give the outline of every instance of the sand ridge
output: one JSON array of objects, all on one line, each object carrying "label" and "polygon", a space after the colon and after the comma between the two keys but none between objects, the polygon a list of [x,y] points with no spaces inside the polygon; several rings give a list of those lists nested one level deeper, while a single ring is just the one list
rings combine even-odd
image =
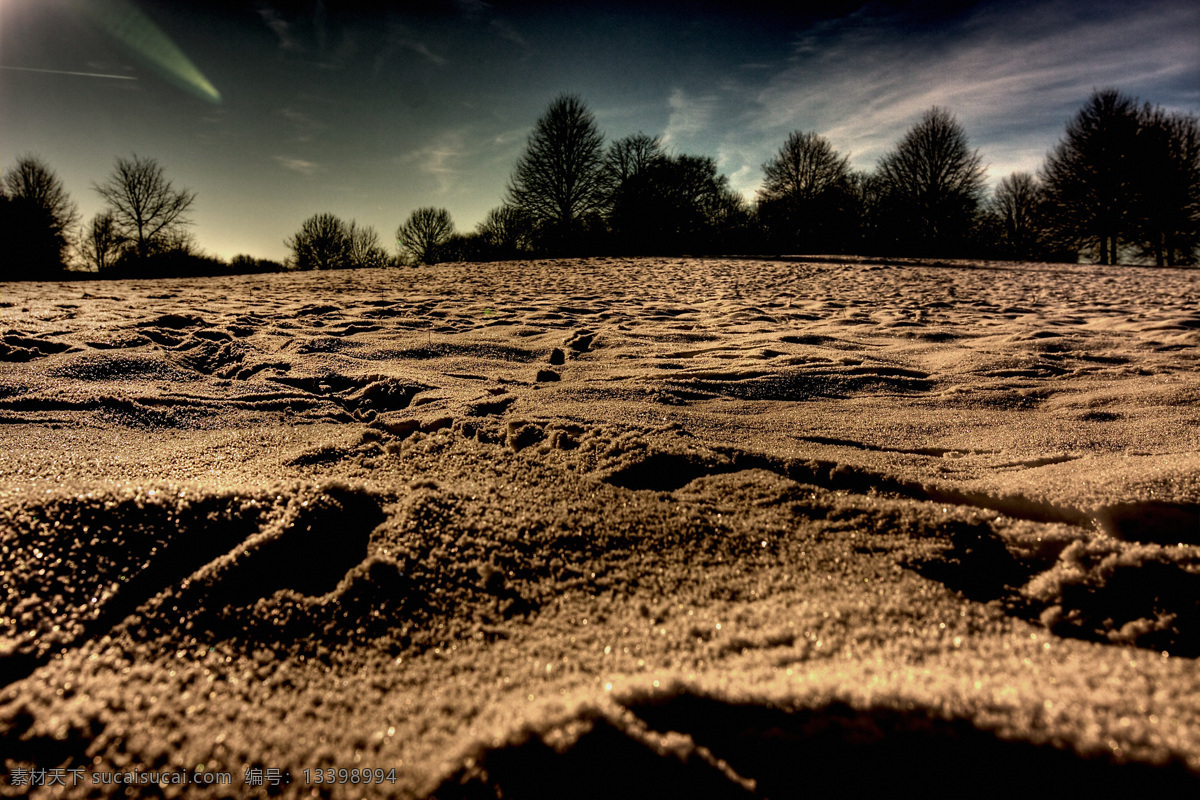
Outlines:
[{"label": "sand ridge", "polygon": [[[245,768],[287,769],[286,795],[466,797],[572,793],[786,797],[812,785],[872,790],[923,777],[903,767],[922,762],[954,783],[999,768],[1014,788],[1052,773],[1055,787],[1193,787],[1200,782],[1200,600],[1200,281],[1187,270],[861,259],[590,259],[188,280],[4,285],[0,303],[0,537],[8,572],[0,613],[0,734],[7,767],[228,769],[235,787],[189,790],[221,797],[269,791],[242,783]],[[304,768],[395,767],[395,784],[305,784]],[[795,773],[780,762],[879,762],[876,775]]]}]

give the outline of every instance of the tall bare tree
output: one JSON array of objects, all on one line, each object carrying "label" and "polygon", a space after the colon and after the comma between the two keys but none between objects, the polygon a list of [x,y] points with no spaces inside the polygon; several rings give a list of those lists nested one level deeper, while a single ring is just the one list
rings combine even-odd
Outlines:
[{"label": "tall bare tree", "polygon": [[1165,111],[1147,104],[1139,110],[1138,142],[1134,156],[1137,166],[1135,173],[1135,234],[1143,257],[1152,258],[1158,266],[1192,265],[1196,263],[1200,246],[1200,120],[1195,115]]},{"label": "tall bare tree", "polygon": [[592,114],[577,95],[561,95],[553,101],[544,115],[538,120],[521,157],[518,161],[508,183],[506,203],[521,209],[560,246],[570,247],[573,239],[579,235],[585,220],[601,211],[607,198],[603,161],[604,152],[603,139]]},{"label": "tall bare tree", "polygon": [[454,226],[449,212],[445,209],[426,207],[415,210],[397,230],[397,240],[401,251],[421,263],[429,264],[436,263],[439,259],[439,249],[446,244],[454,233]]},{"label": "tall bare tree", "polygon": [[143,260],[157,252],[170,249],[172,242],[179,241],[192,221],[186,216],[195,201],[195,193],[185,190],[176,190],[166,178],[163,167],[153,159],[135,156],[129,159],[117,158],[113,173],[106,182],[92,187],[109,205],[117,231],[128,241],[138,259]]},{"label": "tall bare tree", "polygon": [[79,221],[78,207],[70,198],[60,179],[37,156],[25,155],[18,159],[17,165],[4,175],[4,185],[8,195],[12,199],[28,201],[46,212],[51,221],[54,233],[67,239],[71,228]]},{"label": "tall bare tree", "polygon": [[1045,190],[1048,221],[1055,236],[1067,249],[1093,256],[1104,265],[1131,255],[1152,258],[1159,264],[1195,264],[1200,237],[1200,123],[1195,116],[1166,111],[1148,104],[1139,106],[1137,100],[1111,88],[1094,92],[1067,125],[1064,137],[1048,155],[1040,173]]},{"label": "tall bare tree", "polygon": [[970,150],[965,132],[950,112],[934,106],[904,135],[895,148],[880,160],[877,173],[884,189],[886,215],[894,245],[902,249],[925,254],[954,251],[962,247],[973,225],[978,207],[983,197],[985,169],[978,151]]},{"label": "tall bare tree", "polygon": [[1066,247],[1095,252],[1101,264],[1117,263],[1119,247],[1131,239],[1133,231],[1131,200],[1136,180],[1133,155],[1139,127],[1137,101],[1113,89],[1106,89],[1093,94],[1078,113],[1067,123],[1065,136],[1048,155],[1039,175],[1045,189],[1050,222],[1057,239]]}]

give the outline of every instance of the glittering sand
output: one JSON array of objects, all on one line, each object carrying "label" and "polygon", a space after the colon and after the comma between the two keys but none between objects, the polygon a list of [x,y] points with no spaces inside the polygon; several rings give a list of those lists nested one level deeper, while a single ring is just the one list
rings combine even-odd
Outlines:
[{"label": "glittering sand", "polygon": [[228,786],[138,784],[133,795],[405,797],[787,797],[918,788],[926,793],[1192,790],[1200,786],[1200,272],[1083,266],[802,260],[594,259],[189,280],[0,285],[0,761],[0,794],[24,794],[24,776],[62,776],[67,796],[119,796],[127,787],[92,779],[230,773]]}]

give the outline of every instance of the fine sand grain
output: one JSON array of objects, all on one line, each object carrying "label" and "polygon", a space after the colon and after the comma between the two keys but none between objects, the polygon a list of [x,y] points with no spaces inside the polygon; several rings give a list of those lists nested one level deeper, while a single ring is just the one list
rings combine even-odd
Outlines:
[{"label": "fine sand grain", "polygon": [[[856,260],[589,259],[188,280],[0,284],[0,795],[25,795],[22,777],[62,777],[44,796],[124,796],[113,776],[146,780],[127,795],[343,797],[789,797],[895,791],[907,785],[935,794],[1198,791],[1200,783],[1200,272],[1170,269]],[[232,775],[223,787],[166,782],[197,771]]]}]

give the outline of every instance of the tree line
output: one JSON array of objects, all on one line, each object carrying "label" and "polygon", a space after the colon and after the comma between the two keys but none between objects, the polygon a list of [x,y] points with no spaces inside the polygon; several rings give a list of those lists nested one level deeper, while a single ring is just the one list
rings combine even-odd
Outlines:
[{"label": "tree line", "polygon": [[1095,91],[1075,115],[1037,173],[1016,172],[1002,179],[989,195],[982,159],[951,112],[931,107],[868,172],[851,170],[848,157],[815,132],[794,131],[763,168],[763,181],[753,204],[734,191],[712,157],[669,152],[660,138],[638,133],[607,144],[591,113],[577,95],[558,96],[536,123],[508,181],[502,200],[471,233],[458,233],[446,208],[415,209],[396,231],[397,256],[390,255],[373,228],[326,213],[314,215],[284,242],[290,252],[286,265],[239,255],[229,265],[198,253],[188,229],[195,193],[175,189],[153,159],[118,159],[109,180],[93,186],[108,206],[84,226],[61,182],[41,160],[26,155],[0,179],[0,233],[10,255],[3,279],[60,277],[68,261],[114,276],[393,266],[400,264],[498,260],[549,256],[792,253],[988,258],[1074,262],[1082,258],[1104,264],[1138,261],[1170,266],[1195,266],[1200,255],[1200,123],[1195,115],[1167,111],[1110,89]]},{"label": "tree line", "polygon": [[109,179],[92,187],[107,205],[89,221],[81,224],[77,205],[70,198],[61,181],[39,157],[24,154],[0,180],[0,239],[4,244],[6,261],[0,279],[51,279],[69,277],[69,265],[110,277],[207,275],[283,269],[283,265],[242,255],[229,263],[201,254],[189,229],[192,223],[189,215],[196,193],[175,187],[166,177],[164,168],[153,159],[135,156],[117,159]]},{"label": "tree line", "polygon": [[731,189],[712,157],[669,153],[658,138],[639,133],[607,144],[582,99],[572,94],[556,98],[536,124],[506,186],[504,198],[471,233],[456,233],[447,209],[420,208],[396,231],[401,254],[411,262],[476,261],[546,256],[765,253],[800,253],[985,258],[1075,262],[1082,258],[1104,264],[1138,261],[1168,266],[1195,266],[1200,255],[1200,127],[1196,115],[1167,111],[1108,89],[1095,92],[1075,115],[1037,173],[1015,172],[987,193],[983,160],[951,112],[931,107],[868,172],[851,170],[848,159],[817,133],[794,131],[763,168],[763,182],[752,205]]}]

